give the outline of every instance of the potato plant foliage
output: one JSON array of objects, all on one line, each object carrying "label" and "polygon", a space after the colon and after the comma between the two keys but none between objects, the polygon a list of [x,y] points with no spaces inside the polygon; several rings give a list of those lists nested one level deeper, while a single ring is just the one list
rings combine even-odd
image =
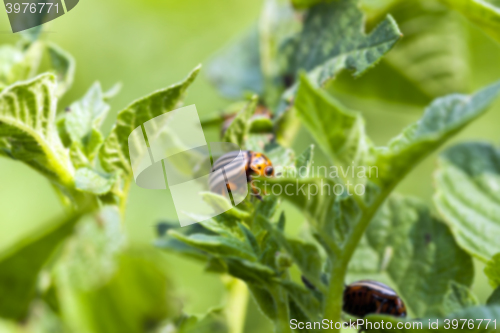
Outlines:
[{"label": "potato plant foliage", "polygon": [[[465,95],[468,72],[460,50],[467,49],[459,39],[454,45],[439,42],[441,37],[462,34],[455,10],[498,42],[499,36],[500,8],[484,0],[416,1],[409,10],[402,1],[380,1],[379,7],[353,0],[267,0],[257,24],[241,38],[215,55],[204,72],[223,96],[240,102],[228,107],[239,111],[223,138],[246,149],[264,152],[280,170],[280,177],[257,179],[256,186],[267,191],[275,186],[287,190],[265,195],[261,201],[250,197],[218,217],[184,228],[165,223],[158,224],[159,236],[152,247],[141,250],[130,246],[121,227],[132,179],[127,138],[132,131],[149,119],[178,108],[201,67],[194,68],[182,81],[130,103],[118,116],[108,136],[100,128],[110,108],[108,103],[119,91],[119,85],[106,90],[97,82],[67,108],[57,101],[71,87],[76,61],[58,46],[29,35],[17,44],[0,46],[0,156],[27,164],[50,182],[68,213],[0,253],[0,332],[243,332],[245,314],[236,307],[224,310],[217,308],[200,317],[183,313],[168,280],[168,267],[157,250],[174,252],[205,265],[206,270],[242,280],[247,288],[229,288],[230,300],[250,294],[278,333],[291,332],[290,319],[309,323],[326,318],[335,322],[348,318],[341,312],[344,284],[357,278],[372,277],[393,287],[406,303],[410,315],[405,319],[373,314],[370,321],[423,321],[424,332],[429,318],[500,319],[500,149],[486,142],[464,142],[443,151],[436,159],[434,208],[419,200],[394,193],[394,189],[411,170],[486,111],[500,93],[500,81]],[[332,84],[354,97],[367,81],[356,86],[344,73],[361,76],[377,65],[392,72],[377,76],[383,98],[401,101],[392,94],[395,77],[410,83],[415,91],[406,102],[426,105],[420,118],[383,146],[376,146],[366,133],[363,114],[347,107],[327,91]],[[474,278],[474,258],[487,264],[484,272],[495,290],[486,303],[481,305],[470,289]],[[300,240],[287,233],[288,211],[282,205],[286,201],[303,214],[307,227]],[[328,168],[358,168],[364,172],[320,177],[311,171],[317,154],[322,156]],[[298,154],[289,147],[301,124],[316,143]],[[414,18],[431,23],[405,40],[404,29]],[[230,203],[214,193],[203,194],[209,205],[229,207]],[[332,188],[339,184],[350,193],[311,193],[326,184]],[[251,117],[259,103],[273,113],[273,119]],[[219,115],[204,124],[220,126]],[[424,37],[428,41],[425,48],[416,46]],[[309,171],[297,174],[287,172],[293,168]],[[39,70],[43,58],[50,68]],[[482,327],[467,331],[493,332]],[[359,184],[364,188],[362,195],[355,191]],[[369,14],[367,31],[364,10]]]}]

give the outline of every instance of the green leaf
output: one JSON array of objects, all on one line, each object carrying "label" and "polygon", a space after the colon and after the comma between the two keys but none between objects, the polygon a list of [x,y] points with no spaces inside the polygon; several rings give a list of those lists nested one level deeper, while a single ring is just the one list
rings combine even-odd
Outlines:
[{"label": "green leaf", "polygon": [[500,287],[497,287],[492,294],[488,299],[487,301],[487,305],[500,305]]},{"label": "green leaf", "polygon": [[321,304],[308,290],[297,284],[289,281],[282,281],[281,285],[282,285],[289,295],[306,315],[307,315],[310,321],[319,321],[321,314]]},{"label": "green leaf", "polygon": [[102,195],[108,193],[113,185],[117,179],[116,175],[104,175],[97,172],[89,168],[81,168],[76,171],[75,176],[75,185],[78,190],[98,195]]},{"label": "green leaf", "polygon": [[128,138],[133,130],[147,121],[160,115],[173,110],[179,107],[186,90],[195,79],[200,69],[200,65],[190,73],[184,81],[173,85],[165,89],[160,90],[150,95],[136,101],[126,108],[118,113],[117,121],[110,134],[106,139],[99,153],[99,157],[104,170],[111,173],[121,169],[126,176],[131,176],[132,171],[130,165],[129,155]]},{"label": "green leaf", "polygon": [[[233,220],[231,220],[232,224],[226,223],[225,224],[226,220],[221,222],[222,219],[216,220],[217,216],[215,219],[210,219],[203,221],[199,223],[204,229],[203,231],[208,231],[208,234],[216,234],[221,236],[232,237],[236,235],[241,235],[235,230],[234,225],[237,223]],[[185,234],[192,234],[197,232],[185,232]]]},{"label": "green leaf", "polygon": [[70,137],[73,142],[79,142],[91,134],[93,128],[98,129],[107,115],[110,107],[105,101],[104,94],[99,82],[95,82],[81,99],[71,104],[65,118],[66,118],[65,122],[66,128]]},{"label": "green leaf", "polygon": [[[176,332],[181,333],[229,333],[226,321],[222,310],[218,309],[213,309],[203,316],[186,316],[182,318]],[[167,330],[169,329],[167,326]]]},{"label": "green leaf", "polygon": [[93,128],[88,136],[84,138],[83,142],[73,142],[70,146],[70,157],[73,164],[76,168],[85,167],[94,164],[95,157],[96,157],[104,141],[103,135],[101,133],[99,129]]},{"label": "green leaf", "polygon": [[[352,98],[376,99],[401,104],[426,105],[434,98],[451,93],[462,92],[468,92],[470,88],[469,51],[467,32],[462,19],[452,11],[436,2],[425,2],[417,1],[409,2],[396,0],[396,5],[382,11],[389,12],[393,15],[404,36],[401,40],[382,60],[377,66],[359,78],[353,78],[346,73],[342,73],[332,84],[334,90],[348,95]],[[382,77],[385,84],[380,84]]]},{"label": "green leaf", "polygon": [[[298,322],[305,322],[303,323],[309,322],[311,323],[305,324],[304,329],[300,330],[299,331],[299,332],[304,333],[317,333],[318,331],[319,330],[314,330],[312,326],[312,321],[308,316],[302,309],[302,308],[293,298],[289,298],[289,309],[290,315],[289,317],[294,319]],[[291,324],[291,327],[294,327],[293,324]]]},{"label": "green leaf", "polygon": [[[330,159],[330,161],[343,170],[347,170],[347,166],[355,168],[360,167],[365,168],[367,162],[372,152],[372,144],[365,134],[365,127],[364,120],[360,114],[347,109],[334,99],[321,90],[314,88],[310,82],[305,76],[301,76],[300,84],[295,103],[295,107],[298,116],[314,138],[320,147]],[[350,176],[352,172],[347,172],[348,179],[358,182],[359,180]]]},{"label": "green leaf", "polygon": [[[352,176],[347,167],[355,167],[351,171],[355,171],[355,180],[362,181],[364,175],[383,188],[389,188],[395,183],[402,179],[407,172],[419,161],[474,119],[481,115],[497,96],[500,90],[500,83],[493,84],[470,97],[456,94],[438,99],[427,108],[421,120],[405,129],[402,134],[391,141],[388,147],[373,148],[370,141],[366,136],[362,118],[357,114],[347,111],[337,102],[312,86],[303,76],[297,97],[296,105],[297,113],[319,145],[332,161],[342,167],[338,176],[345,174]],[[329,124],[327,129],[324,124]]]},{"label": "green leaf", "polygon": [[280,170],[280,169],[289,167],[293,166],[295,159],[295,154],[293,150],[276,144],[266,147],[265,151],[265,155],[270,159],[272,163],[275,168],[275,172]]},{"label": "green leaf", "polygon": [[250,130],[251,125],[250,120],[255,111],[257,103],[257,96],[254,96],[250,102],[246,104],[242,110],[240,110],[232,122],[225,132],[223,139],[224,142],[231,142],[237,145],[242,148],[244,147],[245,140]]},{"label": "green leaf", "polygon": [[[179,311],[173,298],[166,266],[161,264],[161,257],[148,250],[128,250],[118,254],[112,264],[117,267],[108,277],[90,288],[83,288],[70,277],[77,272],[71,269],[58,273],[58,291],[62,314],[68,327],[74,330],[92,332],[118,332],[126,330],[132,332],[141,332],[154,329],[167,319],[177,317]],[[86,275],[92,274],[91,270]]]},{"label": "green leaf", "polygon": [[248,219],[250,215],[248,213],[233,206],[227,198],[212,192],[201,192],[200,194],[204,201],[210,205],[217,211],[222,211],[226,215],[232,216],[239,219],[244,219],[242,220]]},{"label": "green leaf", "polygon": [[492,258],[487,264],[484,270],[485,273],[488,278],[490,283],[493,288],[496,288],[500,286],[500,253],[495,254]]},{"label": "green leaf", "polygon": [[[448,10],[444,10],[439,6],[431,6],[421,3],[416,3],[410,8],[402,4],[400,10],[396,9],[394,15],[405,37],[387,56],[384,60],[414,84],[416,88],[433,98],[447,94],[466,91],[468,87],[469,74],[468,47],[466,33],[462,23]],[[419,21],[419,29],[414,29],[415,20]]]},{"label": "green leaf", "polygon": [[[357,223],[355,220],[360,216],[359,208],[356,203],[352,198],[345,198],[341,184],[336,184],[329,179],[317,178],[268,178],[262,179],[261,178],[253,180],[252,184],[264,193],[281,197],[288,201],[301,210],[303,214],[311,226],[313,235],[331,256],[333,251],[339,253],[342,246],[346,239],[346,234],[350,231],[351,227]],[[339,192],[340,196],[336,196],[336,191]]]},{"label": "green leaf", "polygon": [[296,158],[295,164],[295,168],[297,171],[297,175],[301,178],[305,178],[309,177],[310,170],[313,162],[314,152],[314,145],[310,145],[301,155]]},{"label": "green leaf", "polygon": [[279,174],[284,170],[292,168],[295,160],[295,154],[293,150],[289,148],[284,147],[273,140],[273,138],[271,135],[261,134],[251,134],[246,141],[245,146],[246,149],[252,151],[263,152],[267,158],[271,161],[275,170],[275,174]]},{"label": "green leaf", "polygon": [[238,223],[238,226],[244,237],[246,241],[253,251],[257,256],[259,255],[261,251],[258,243],[256,238],[248,228],[248,227],[241,223]]},{"label": "green leaf", "polygon": [[[349,105],[357,105],[361,104],[370,105],[369,101],[377,102],[381,105],[387,104],[403,106],[399,110],[395,108],[390,111],[401,111],[405,114],[411,113],[415,114],[416,107],[421,107],[427,105],[434,98],[442,95],[430,96],[420,90],[416,82],[410,81],[407,76],[397,69],[389,64],[386,56],[375,67],[368,71],[360,77],[354,77],[347,71],[342,72],[329,84],[324,88],[331,94],[341,97],[344,102]],[[384,85],[379,84],[382,77],[384,81]],[[392,53],[398,46],[396,46],[388,55]],[[452,89],[448,92],[455,92]]]},{"label": "green leaf", "polygon": [[49,69],[56,77],[58,82],[56,96],[61,97],[70,87],[74,78],[75,66],[75,61],[69,54],[54,43],[45,43],[38,41],[29,41],[23,43],[21,42],[16,46],[5,45],[0,47],[0,61],[2,64],[0,67],[0,88],[13,84],[18,81],[28,80],[34,77],[38,71],[44,50],[48,50],[49,59],[51,63]]},{"label": "green leaf", "polygon": [[53,71],[57,78],[58,83],[57,96],[60,97],[71,88],[74,78],[75,73],[76,65],[74,58],[67,52],[62,49],[54,43],[48,43],[47,46],[52,67],[52,71]]},{"label": "green leaf", "polygon": [[228,272],[228,268],[227,266],[223,260],[216,257],[209,257],[206,264],[205,269],[206,272],[216,273],[220,274],[224,274]]},{"label": "green leaf", "polygon": [[443,307],[443,313],[450,313],[454,312],[471,307],[479,305],[479,302],[476,297],[469,288],[461,284],[451,281],[449,285],[448,293],[445,295]]},{"label": "green leaf", "polygon": [[18,81],[26,80],[32,78],[37,72],[43,52],[43,44],[39,42],[35,42],[24,48],[19,46],[3,45],[0,48],[0,89],[1,89]]},{"label": "green leaf", "polygon": [[254,262],[256,259],[255,255],[249,245],[234,238],[225,237],[202,234],[195,234],[187,236],[173,230],[169,230],[169,235],[191,246],[196,248],[218,256],[242,258],[247,259]]},{"label": "green leaf", "polygon": [[71,104],[71,105],[60,119],[58,125],[60,126],[64,125],[64,134],[72,143],[70,147],[70,152],[74,166],[82,166],[91,165],[104,140],[100,131],[100,126],[106,117],[110,107],[106,102],[107,98],[104,93],[99,82],[95,82],[81,99]]},{"label": "green leaf", "polygon": [[271,119],[264,117],[255,116],[250,119],[250,123],[249,127],[250,129],[250,133],[269,133],[273,131],[274,125]]},{"label": "green leaf", "polygon": [[112,87],[108,89],[108,91],[103,92],[103,96],[105,100],[109,100],[117,96],[120,92],[122,88],[122,84],[120,82],[116,82]]},{"label": "green leaf", "polygon": [[247,139],[245,143],[245,148],[248,150],[265,152],[265,150],[268,146],[270,143],[270,137],[264,134],[251,134]]},{"label": "green leaf", "polygon": [[340,70],[345,69],[353,70],[355,76],[360,75],[379,61],[382,56],[390,50],[401,37],[401,33],[390,15],[367,35],[364,31],[363,15],[355,1],[347,0],[339,0],[319,4],[311,8],[306,15],[302,32],[296,38],[295,51],[291,63],[293,74],[304,68],[315,85],[323,85],[337,74]]},{"label": "green leaf", "polygon": [[[356,233],[357,237],[361,235],[360,231],[363,226],[368,224],[372,216],[392,189],[417,163],[485,111],[500,91],[500,83],[494,84],[471,96],[453,95],[438,99],[427,108],[422,119],[407,128],[402,134],[391,141],[388,147],[366,148],[370,141],[366,136],[361,125],[357,128],[352,125],[361,123],[359,116],[344,112],[326,96],[303,79],[297,99],[311,134],[316,137],[321,146],[336,163],[338,154],[351,163],[364,160],[368,168],[369,182],[364,185],[364,194],[360,197],[349,195],[349,187],[345,187],[329,179],[266,179],[268,192],[271,185],[278,184],[282,190],[278,195],[290,201],[303,211],[306,217],[316,230],[316,235],[322,238],[322,244],[327,243],[330,248],[335,248],[334,243],[340,244],[353,241],[344,236],[350,233],[353,226],[358,229]],[[343,127],[338,128],[339,137],[330,137],[331,130],[323,127],[322,122],[332,124],[333,119],[344,119]],[[255,185],[265,191],[264,180],[255,180]],[[359,138],[348,145],[341,145],[345,138]],[[345,199],[335,200],[336,193],[349,196]],[[326,135],[327,140],[317,132]],[[283,190],[288,186],[288,194]],[[362,206],[364,211],[359,211]]]},{"label": "green leaf", "polygon": [[[264,218],[270,219],[273,217],[277,210],[279,205],[278,206],[279,203],[276,197],[272,196],[266,196],[259,202],[255,210],[254,215],[255,219],[258,219],[260,215],[261,216],[266,217]],[[283,225],[284,227],[284,223],[283,221]]]},{"label": "green leaf", "polygon": [[2,317],[20,321],[26,318],[32,300],[36,295],[36,287],[40,272],[54,252],[64,239],[72,233],[74,225],[78,222],[82,214],[77,213],[66,217],[58,219],[32,234],[17,242],[15,246],[0,254],[0,297],[3,301],[0,304],[0,317]]},{"label": "green leaf", "polygon": [[452,147],[441,154],[438,160],[438,169],[435,175],[436,193],[434,197],[435,204],[441,215],[448,224],[461,247],[471,254],[484,261],[490,260],[495,254],[500,252],[500,246],[497,235],[500,231],[500,196],[498,190],[500,186],[500,152],[494,147],[486,143],[466,143]]},{"label": "green leaf", "polygon": [[330,192],[335,184],[330,179],[311,178],[304,179],[290,178],[256,178],[251,183],[263,192],[262,193],[274,194],[283,197],[292,203],[304,212],[307,219],[315,226],[321,223],[328,213],[330,208],[335,200],[335,195],[318,195],[322,186],[329,186]]},{"label": "green leaf", "polygon": [[321,289],[322,285],[320,281],[323,263],[323,261],[321,257],[317,246],[313,244],[304,242],[299,240],[288,239],[281,244],[289,253],[301,270],[304,276],[318,288]]},{"label": "green leaf", "polygon": [[287,74],[287,61],[295,50],[291,47],[290,39],[302,29],[302,23],[289,0],[266,0],[263,5],[262,11],[258,21],[259,39],[260,66],[264,79],[264,90],[261,96],[265,105],[273,106],[277,104],[284,90],[292,83],[293,77]]},{"label": "green leaf", "polygon": [[0,93],[0,154],[24,162],[47,177],[52,181],[70,187],[73,183],[72,177],[73,169],[69,157],[57,133],[55,121],[57,100],[56,93],[56,84],[54,76],[45,74],[26,82],[21,82],[6,88]]},{"label": "green leaf", "polygon": [[207,257],[204,252],[199,250],[194,247],[190,246],[183,242],[178,240],[171,237],[165,237],[156,241],[155,242],[155,246],[172,252],[184,255],[191,258],[204,261]]},{"label": "green leaf", "polygon": [[228,270],[229,274],[248,283],[260,285],[264,285],[272,283],[277,276],[275,271],[268,267],[259,263],[237,258],[226,258],[225,261],[228,266]]},{"label": "green leaf", "polygon": [[500,42],[500,8],[486,1],[480,0],[439,0],[443,3],[462,14],[470,21],[480,28],[487,34],[498,42]]},{"label": "green leaf", "polygon": [[111,278],[118,268],[116,260],[126,244],[126,239],[123,233],[121,223],[120,216],[117,208],[113,206],[105,206],[91,219],[87,219],[78,225],[74,237],[68,241],[56,268],[56,272],[57,278],[66,279],[68,284],[71,284],[72,288],[76,288],[84,290],[90,290],[103,284]]},{"label": "green leaf", "polygon": [[7,333],[49,332],[65,332],[63,320],[45,304],[39,301],[34,302],[30,310],[30,316],[25,320],[20,323],[12,321],[0,319],[0,332]]},{"label": "green leaf", "polygon": [[[178,223],[177,221],[173,223],[160,223],[156,226],[159,238],[154,242],[155,246],[176,253],[183,255],[187,257],[205,262],[209,254],[203,251],[189,245],[169,235],[167,231],[178,228]],[[187,235],[199,232],[199,229],[204,229],[199,227],[199,224],[195,224],[191,226],[186,228],[182,228],[182,231]],[[202,223],[207,224],[207,220]]]},{"label": "green leaf", "polygon": [[270,292],[265,288],[261,286],[257,285],[248,285],[250,291],[254,299],[258,305],[261,310],[262,314],[273,320],[277,317],[277,310],[275,302]]},{"label": "green leaf", "polygon": [[[275,169],[276,174],[280,172],[284,168],[288,168],[293,166],[295,159],[295,154],[292,149],[283,147],[275,142],[270,142],[270,137],[265,135],[252,135],[247,142],[247,148],[250,150],[259,151],[263,151],[265,155],[269,158],[273,165]],[[263,143],[264,147],[261,147]]]},{"label": "green leaf", "polygon": [[[369,246],[374,250],[378,257],[377,261],[378,273],[386,272],[394,283],[409,309],[418,317],[426,316],[443,315],[443,303],[448,305],[451,300],[448,294],[450,281],[467,287],[471,285],[473,277],[473,266],[471,257],[465,252],[459,248],[447,226],[439,220],[432,216],[428,208],[417,200],[396,196],[389,199],[379,212],[366,230],[366,236]],[[355,255],[354,261],[373,260],[361,252]]]},{"label": "green leaf", "polygon": [[462,129],[469,123],[484,113],[491,104],[498,96],[500,89],[500,81],[477,92],[471,96],[456,94],[449,95],[435,100],[425,111],[423,117],[417,122],[409,126],[397,137],[390,141],[387,148],[378,148],[375,164],[378,168],[378,179],[372,176],[373,181],[379,184],[390,184],[399,180],[420,160],[439,147],[443,143]]},{"label": "green leaf", "polygon": [[267,230],[272,233],[273,236],[281,247],[286,250],[300,269],[303,275],[318,288],[322,290],[323,284],[321,281],[321,277],[323,261],[316,245],[298,240],[286,238],[282,231],[274,227],[262,216],[260,216],[259,222],[264,225]]},{"label": "green leaf", "polygon": [[159,254],[148,249],[126,248],[125,237],[121,228],[120,214],[116,208],[109,206],[102,209],[94,219],[85,220],[78,226],[76,235],[66,245],[54,271],[61,314],[70,330],[93,332],[116,332],[123,331],[125,326],[129,332],[140,332],[154,329],[161,321],[178,316],[178,311],[172,298],[169,278],[166,272],[168,268]]},{"label": "green leaf", "polygon": [[215,85],[222,95],[228,98],[235,99],[244,97],[245,93],[249,92],[261,95],[263,91],[263,79],[260,64],[259,41],[259,32],[255,26],[241,38],[221,51],[208,65],[207,74],[210,81]]},{"label": "green leaf", "polygon": [[299,9],[303,9],[308,8],[323,2],[329,2],[333,0],[291,0],[292,3],[295,8]]}]

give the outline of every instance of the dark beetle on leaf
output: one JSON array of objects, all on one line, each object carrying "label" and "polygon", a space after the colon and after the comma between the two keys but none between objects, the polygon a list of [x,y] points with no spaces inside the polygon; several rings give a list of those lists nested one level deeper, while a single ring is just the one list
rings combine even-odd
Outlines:
[{"label": "dark beetle on leaf", "polygon": [[402,299],[398,296],[396,292],[386,285],[376,281],[370,280],[361,280],[346,286],[343,296],[343,311],[351,315],[362,318],[369,314],[383,314],[392,315],[398,317],[406,317],[407,311]]}]

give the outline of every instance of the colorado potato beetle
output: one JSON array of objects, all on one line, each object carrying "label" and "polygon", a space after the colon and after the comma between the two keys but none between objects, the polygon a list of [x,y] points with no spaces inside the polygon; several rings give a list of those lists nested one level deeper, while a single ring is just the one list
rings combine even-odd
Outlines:
[{"label": "colorado potato beetle", "polygon": [[[225,176],[228,181],[227,185],[223,175],[212,173],[209,179],[209,187],[211,192],[218,193],[222,193],[224,192],[223,188],[226,187],[228,191],[237,190],[236,185],[237,184],[231,183],[231,179],[235,179],[244,172],[248,183],[252,181],[252,176],[265,176],[269,177],[274,176],[274,168],[270,160],[262,153],[251,151],[242,151],[243,155],[242,163],[232,163],[228,168],[228,164],[235,160],[240,152],[238,151],[234,151],[225,154],[216,160],[211,171],[213,172],[224,167]],[[252,188],[255,195],[260,198],[255,188]]]},{"label": "colorado potato beetle", "polygon": [[406,317],[407,311],[404,303],[394,290],[386,285],[376,281],[370,280],[361,280],[346,286],[343,296],[343,311],[351,315],[362,318],[369,314],[373,314],[375,313],[392,315],[398,317]]}]

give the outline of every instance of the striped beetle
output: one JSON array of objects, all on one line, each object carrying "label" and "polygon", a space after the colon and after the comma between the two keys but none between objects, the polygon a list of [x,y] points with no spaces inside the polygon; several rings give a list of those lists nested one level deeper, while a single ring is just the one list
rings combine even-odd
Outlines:
[{"label": "striped beetle", "polygon": [[346,286],[343,295],[343,311],[349,314],[362,318],[369,314],[375,313],[392,315],[398,317],[406,317],[407,312],[405,305],[402,300],[395,291],[386,285],[376,281],[370,280],[361,280]]},{"label": "striped beetle", "polygon": [[[244,172],[248,183],[252,181],[252,176],[265,176],[269,177],[274,176],[274,168],[271,162],[264,154],[257,152],[246,150],[248,151],[242,151],[243,155],[243,159],[242,163],[234,163],[229,167],[227,167],[228,164],[235,160],[240,152],[238,151],[233,151],[223,155],[215,161],[212,169],[212,173],[209,178],[209,187],[211,192],[224,194],[224,187],[226,187],[228,191],[237,190],[237,184],[232,183],[230,179],[237,179]],[[225,177],[228,180],[227,185],[223,175],[219,173],[214,173],[216,170],[224,168]],[[255,196],[261,199],[260,195],[258,195],[256,188],[252,187]]]}]

